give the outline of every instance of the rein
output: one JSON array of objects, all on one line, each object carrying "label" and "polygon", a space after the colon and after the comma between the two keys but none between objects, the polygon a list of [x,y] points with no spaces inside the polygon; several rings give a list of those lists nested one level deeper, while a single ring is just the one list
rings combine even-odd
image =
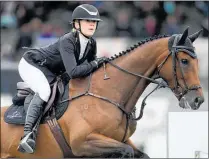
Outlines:
[{"label": "rein", "polygon": [[[132,114],[135,113],[136,108],[134,106],[134,108],[131,112],[127,112],[125,109],[125,105],[122,105],[105,97],[89,92],[89,91],[91,84],[92,72],[90,75],[88,83],[88,86],[85,92],[71,98],[61,101],[59,104],[69,101],[71,101],[82,96],[91,96],[108,102],[118,107],[126,116],[127,121],[126,124],[125,132],[123,137],[122,142],[125,142],[125,139],[127,132],[129,124],[129,120],[136,120],[136,121],[141,119],[143,115],[144,108],[146,104],[145,102],[148,97],[155,91],[158,89],[167,87],[171,89],[176,96],[181,98],[183,96],[189,91],[194,90],[201,88],[201,86],[196,85],[189,87],[188,86],[185,80],[183,71],[182,67],[180,67],[182,78],[183,76],[184,84],[186,89],[184,91],[183,89],[180,85],[177,78],[176,67],[176,61],[180,62],[177,56],[177,52],[183,51],[191,56],[191,57],[196,58],[195,54],[193,52],[192,54],[193,49],[192,47],[182,46],[177,46],[177,37],[179,36],[175,36],[174,42],[172,48],[171,46],[170,52],[168,55],[158,67],[157,74],[155,74],[155,78],[150,78],[142,75],[128,71],[122,68],[110,61],[106,61],[108,63],[121,71],[139,78],[143,78],[153,83],[157,84],[157,86],[144,98],[142,102],[139,116],[135,119]],[[173,76],[175,80],[175,84],[174,88],[170,88],[164,80],[160,82],[154,79],[160,78],[159,74],[161,69],[166,62],[170,55],[171,57],[172,56]],[[104,69],[104,80],[110,79],[109,78],[106,73],[106,68],[105,63],[103,63]],[[184,92],[179,92],[177,88],[181,88]]]},{"label": "rein", "polygon": [[[91,85],[91,81],[92,75],[91,73],[89,78],[88,85],[88,86],[85,92],[71,98],[61,101],[59,104],[69,101],[71,101],[82,96],[90,96],[95,97],[108,102],[118,107],[126,116],[127,121],[126,124],[125,133],[123,137],[122,142],[125,142],[125,139],[127,132],[129,124],[129,120],[139,120],[141,119],[143,115],[143,111],[146,104],[145,101],[149,95],[153,93],[156,90],[163,87],[168,87],[167,84],[163,83],[164,82],[159,82],[151,78],[138,74],[133,73],[126,70],[116,65],[109,61],[108,62],[108,63],[122,71],[134,76],[144,78],[154,83],[159,85],[151,92],[145,97],[142,103],[142,104],[139,116],[136,118],[135,119],[132,115],[132,113],[135,113],[135,108],[133,111],[129,112],[128,113],[125,109],[125,106],[111,100],[105,97],[89,92],[90,87]],[[104,67],[105,69],[105,65],[104,63]],[[106,74],[105,75],[106,77]]]}]

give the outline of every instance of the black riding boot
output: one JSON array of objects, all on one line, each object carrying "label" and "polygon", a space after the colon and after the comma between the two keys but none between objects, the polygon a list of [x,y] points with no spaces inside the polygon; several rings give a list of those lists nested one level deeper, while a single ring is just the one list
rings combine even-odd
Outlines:
[{"label": "black riding boot", "polygon": [[43,110],[43,106],[44,102],[39,96],[38,93],[36,93],[30,103],[28,108],[25,122],[24,131],[24,135],[20,142],[18,149],[18,151],[25,153],[33,153],[35,148],[35,136],[33,131],[32,130],[36,122]]}]

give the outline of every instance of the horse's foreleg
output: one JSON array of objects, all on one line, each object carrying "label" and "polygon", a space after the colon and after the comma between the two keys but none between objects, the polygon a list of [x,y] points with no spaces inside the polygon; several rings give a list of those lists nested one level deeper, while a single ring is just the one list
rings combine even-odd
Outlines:
[{"label": "horse's foreleg", "polygon": [[71,143],[71,147],[73,152],[76,156],[89,157],[109,157],[114,158],[112,157],[129,158],[133,158],[134,156],[134,152],[132,147],[126,144],[119,142],[115,140],[99,134],[91,134],[85,138],[87,140],[79,144],[76,141]]},{"label": "horse's foreleg", "polygon": [[138,149],[137,148],[134,144],[130,139],[130,138],[126,141],[126,145],[127,144],[133,148],[134,152],[135,159],[136,158],[140,158],[149,159],[150,157],[146,154],[142,152]]}]

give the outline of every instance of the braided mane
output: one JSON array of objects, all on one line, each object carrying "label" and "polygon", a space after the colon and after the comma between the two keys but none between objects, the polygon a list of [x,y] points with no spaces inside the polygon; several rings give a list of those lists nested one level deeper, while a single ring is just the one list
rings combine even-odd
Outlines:
[{"label": "braided mane", "polygon": [[169,35],[155,35],[155,36],[147,38],[147,39],[141,41],[136,44],[135,44],[126,50],[118,53],[119,54],[114,54],[116,55],[112,56],[109,58],[107,59],[111,61],[118,58],[119,57],[120,57],[129,53],[136,48],[137,48],[142,45],[148,42],[162,38],[169,37],[171,36]]}]

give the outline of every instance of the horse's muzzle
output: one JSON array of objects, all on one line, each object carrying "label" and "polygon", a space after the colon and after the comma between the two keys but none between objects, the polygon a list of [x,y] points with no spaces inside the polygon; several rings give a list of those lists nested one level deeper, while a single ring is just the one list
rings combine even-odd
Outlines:
[{"label": "horse's muzzle", "polygon": [[194,91],[190,91],[183,96],[180,100],[179,102],[179,106],[186,109],[188,108],[194,110],[195,110],[199,109],[200,105],[204,102],[204,98],[203,96],[197,95],[197,91],[193,90]]}]

